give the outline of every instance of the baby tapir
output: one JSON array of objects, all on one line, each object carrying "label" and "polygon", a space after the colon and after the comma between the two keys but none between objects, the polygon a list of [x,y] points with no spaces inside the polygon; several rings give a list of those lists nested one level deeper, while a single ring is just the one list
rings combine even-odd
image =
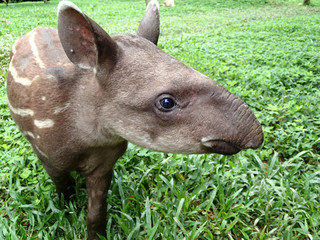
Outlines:
[{"label": "baby tapir", "polygon": [[116,35],[111,37],[96,23],[71,2],[61,1],[58,7],[58,31],[45,27],[35,29],[16,42],[12,49],[7,85],[8,104],[13,118],[24,136],[30,141],[35,152],[56,186],[58,193],[66,198],[70,196],[73,182],[68,173],[74,169],[85,176],[89,199],[87,221],[88,239],[96,239],[98,234],[105,236],[106,220],[106,194],[111,181],[113,168],[116,161],[126,150],[128,141],[140,146],[158,151],[177,153],[211,153],[234,154],[243,149],[259,147],[264,139],[260,124],[253,113],[245,103],[212,80],[165,53],[156,46],[159,33],[159,6],[157,0],[150,0],[146,13],[138,28],[137,35]]}]

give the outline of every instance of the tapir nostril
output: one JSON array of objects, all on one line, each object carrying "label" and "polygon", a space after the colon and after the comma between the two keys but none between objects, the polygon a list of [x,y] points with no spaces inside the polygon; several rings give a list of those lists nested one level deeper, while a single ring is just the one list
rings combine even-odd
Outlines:
[{"label": "tapir nostril", "polygon": [[240,150],[241,152],[241,147],[229,142],[223,140],[207,137],[201,139],[201,142],[203,146],[206,150],[206,152],[217,153],[228,155],[231,155],[239,152]]}]

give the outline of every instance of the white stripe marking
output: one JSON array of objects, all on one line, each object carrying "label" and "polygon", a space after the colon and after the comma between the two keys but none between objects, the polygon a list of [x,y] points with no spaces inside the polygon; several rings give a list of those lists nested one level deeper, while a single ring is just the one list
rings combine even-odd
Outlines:
[{"label": "white stripe marking", "polygon": [[[15,82],[19,83],[25,86],[30,86],[32,83],[34,81],[40,77],[39,75],[36,75],[32,80],[28,78],[24,77],[19,77],[19,75],[13,63],[15,54],[16,54],[17,50],[17,46],[20,41],[18,41],[13,45],[12,50],[12,54],[13,54],[9,67],[9,71],[11,74]],[[31,46],[31,48],[35,58],[35,60],[39,65],[41,68],[45,68],[45,66],[43,62],[41,60],[39,56],[38,50],[34,41],[36,31],[34,30],[30,32],[25,36],[29,36],[29,43]]]},{"label": "white stripe marking", "polygon": [[70,104],[71,103],[67,103],[61,106],[55,107],[54,110],[54,114],[58,114],[63,112],[67,110],[69,108]]},{"label": "white stripe marking", "polygon": [[22,117],[31,116],[35,115],[34,114],[34,111],[30,109],[28,109],[14,108],[10,103],[8,99],[8,105],[10,109],[13,113]]},{"label": "white stripe marking", "polygon": [[15,54],[17,50],[16,51],[16,46],[18,41],[16,41],[12,47],[12,49],[11,50],[13,55],[15,55]]},{"label": "white stripe marking", "polygon": [[38,64],[40,67],[40,68],[44,69],[45,68],[45,64],[43,62],[40,58],[37,46],[35,42],[35,38],[36,32],[34,31],[29,38],[29,43],[31,47],[31,49],[34,55],[35,59],[35,60]]},{"label": "white stripe marking", "polygon": [[34,145],[35,149],[44,157],[47,159],[48,159],[48,155],[47,155],[42,151],[40,149],[37,145]]},{"label": "white stripe marking", "polygon": [[23,136],[27,137],[28,136],[32,137],[30,138],[35,138],[34,134],[32,132],[28,131],[24,131],[23,133],[22,131]]},{"label": "white stripe marking", "polygon": [[22,77],[19,77],[17,72],[15,68],[13,66],[13,58],[10,63],[9,70],[15,82],[19,83],[25,86],[29,86],[33,83],[32,82],[30,79]]},{"label": "white stripe marking", "polygon": [[84,69],[92,69],[92,67],[81,63],[78,63],[77,66]]},{"label": "white stripe marking", "polygon": [[34,120],[34,125],[39,128],[51,128],[54,124],[53,120],[49,119],[45,119],[47,120]]}]

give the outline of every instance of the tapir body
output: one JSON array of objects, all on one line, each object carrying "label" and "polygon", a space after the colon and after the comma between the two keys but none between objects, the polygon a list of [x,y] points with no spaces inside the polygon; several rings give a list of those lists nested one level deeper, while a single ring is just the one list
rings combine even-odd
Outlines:
[{"label": "tapir body", "polygon": [[259,147],[264,139],[260,124],[248,106],[241,100],[210,79],[165,53],[156,46],[159,34],[159,6],[156,0],[151,0],[136,35],[116,35],[111,37],[98,25],[73,4],[66,1],[60,3],[58,9],[58,30],[44,27],[35,29],[17,41],[13,46],[7,82],[8,104],[13,118],[23,135],[30,141],[35,152],[55,184],[58,192],[68,198],[72,192],[73,181],[69,175],[70,171],[76,170],[85,176],[89,199],[87,222],[89,240],[97,238],[97,233],[105,237],[106,217],[106,195],[111,181],[113,168],[116,161],[126,150],[128,141],[143,147],[159,151],[177,153],[210,153],[235,154],[242,149]]}]

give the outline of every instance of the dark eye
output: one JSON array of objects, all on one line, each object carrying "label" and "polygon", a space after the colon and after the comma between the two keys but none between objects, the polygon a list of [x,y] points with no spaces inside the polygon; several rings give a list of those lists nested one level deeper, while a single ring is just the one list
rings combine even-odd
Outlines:
[{"label": "dark eye", "polygon": [[161,107],[165,109],[165,110],[169,110],[175,107],[176,106],[176,102],[173,99],[169,98],[162,98],[160,101],[160,103]]},{"label": "dark eye", "polygon": [[157,109],[158,110],[164,113],[173,111],[174,110],[178,108],[179,108],[179,104],[176,102],[175,97],[170,94],[165,93],[160,95],[155,99],[155,106]]}]

